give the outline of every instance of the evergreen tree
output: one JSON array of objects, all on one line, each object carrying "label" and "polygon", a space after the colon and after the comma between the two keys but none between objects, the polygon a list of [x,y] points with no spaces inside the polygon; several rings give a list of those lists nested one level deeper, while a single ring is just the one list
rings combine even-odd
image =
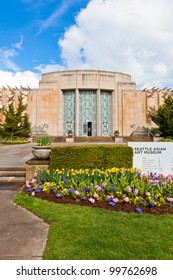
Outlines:
[{"label": "evergreen tree", "polygon": [[160,106],[156,112],[152,113],[150,111],[150,116],[153,122],[158,125],[161,132],[162,136],[167,137],[172,137],[173,135],[173,98],[170,96],[166,97],[168,98],[164,98],[164,102],[163,105]]},{"label": "evergreen tree", "polygon": [[3,124],[1,125],[0,126],[0,135],[4,138],[27,138],[30,136],[31,128],[31,124],[29,121],[29,116],[26,112],[27,106],[26,104],[23,104],[23,100],[22,95],[19,95],[18,98],[18,105],[15,111],[13,103],[10,103],[7,109],[4,106],[2,111],[4,116],[5,116],[5,120]]}]

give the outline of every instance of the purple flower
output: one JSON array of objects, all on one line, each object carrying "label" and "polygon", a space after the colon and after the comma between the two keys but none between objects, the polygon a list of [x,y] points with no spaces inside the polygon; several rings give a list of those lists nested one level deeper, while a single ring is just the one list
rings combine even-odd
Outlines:
[{"label": "purple flower", "polygon": [[82,196],[82,200],[86,200],[88,198],[86,196]]},{"label": "purple flower", "polygon": [[109,201],[113,201],[114,197],[110,196],[109,199]]},{"label": "purple flower", "polygon": [[140,213],[142,213],[142,209],[138,207],[136,207],[135,210],[135,212]]},{"label": "purple flower", "polygon": [[116,205],[116,203],[111,201],[109,203],[110,206],[115,207]]},{"label": "purple flower", "polygon": [[44,178],[42,177],[40,177],[40,180],[43,184],[44,182]]},{"label": "purple flower", "polygon": [[70,193],[74,192],[74,188],[73,187],[69,189],[69,193]]},{"label": "purple flower", "polygon": [[155,206],[155,204],[152,200],[152,202],[150,202],[150,206]]},{"label": "purple flower", "polygon": [[63,195],[59,193],[57,193],[56,196],[57,198],[61,198]]},{"label": "purple flower", "polygon": [[33,188],[29,187],[27,189],[28,192],[32,192]]},{"label": "purple flower", "polygon": [[64,178],[63,179],[64,184],[67,184],[67,180],[68,179]]},{"label": "purple flower", "polygon": [[111,186],[110,191],[114,191],[115,190],[115,186]]},{"label": "purple flower", "polygon": [[42,191],[42,186],[38,186],[36,189],[37,194],[38,193]]},{"label": "purple flower", "polygon": [[82,189],[85,191],[88,192],[90,191],[90,188],[88,187],[86,187]]}]

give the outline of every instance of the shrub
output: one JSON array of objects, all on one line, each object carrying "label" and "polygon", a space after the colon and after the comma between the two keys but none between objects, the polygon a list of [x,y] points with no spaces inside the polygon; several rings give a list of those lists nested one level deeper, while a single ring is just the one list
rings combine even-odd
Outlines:
[{"label": "shrub", "polygon": [[83,168],[84,169],[89,168],[93,169],[94,168],[107,168],[116,167],[120,168],[122,167],[131,168],[133,160],[133,149],[130,147],[122,145],[86,145],[82,146],[63,146],[53,147],[52,150],[50,160],[50,169],[65,168],[70,169],[74,168],[75,169]]}]

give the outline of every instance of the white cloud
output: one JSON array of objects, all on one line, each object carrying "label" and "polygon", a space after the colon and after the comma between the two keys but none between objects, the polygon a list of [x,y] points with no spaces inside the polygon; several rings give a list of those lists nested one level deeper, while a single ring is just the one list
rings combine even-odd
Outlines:
[{"label": "white cloud", "polygon": [[22,49],[23,41],[23,34],[22,36],[21,34],[20,39],[17,43],[12,44],[12,46],[16,49],[20,49],[18,50]]},{"label": "white cloud", "polygon": [[65,67],[61,65],[53,63],[51,64],[46,64],[48,65],[42,64],[38,66],[34,68],[42,73],[53,72],[57,71],[61,71],[65,70]]},{"label": "white cloud", "polygon": [[61,56],[67,69],[102,69],[128,73],[132,75],[132,80],[136,81],[138,87],[142,87],[146,84],[154,86],[170,86],[173,69],[172,65],[173,55],[173,23],[172,19],[173,1],[169,0],[115,0],[91,0],[86,8],[79,12],[76,18],[76,24],[68,28],[59,42],[61,49]]},{"label": "white cloud", "polygon": [[1,69],[6,69],[14,71],[17,71],[21,69],[17,66],[17,65],[12,59],[16,57],[18,55],[18,51],[21,49],[22,49],[23,40],[23,36],[21,34],[20,40],[17,42],[12,44],[12,48],[8,48],[4,47],[0,48],[0,65]]},{"label": "white cloud", "polygon": [[48,16],[48,17],[44,19],[39,21],[39,30],[37,34],[38,35],[46,29],[50,27],[51,26],[55,25],[59,17],[60,17],[65,14],[70,7],[71,6],[73,5],[76,0],[61,0],[58,4],[57,8],[53,11],[53,13]]},{"label": "white cloud", "polygon": [[25,87],[38,88],[39,84],[40,77],[40,73],[33,72],[28,70],[29,71],[20,71],[20,69],[14,61],[15,57],[20,53],[18,53],[22,48],[23,41],[23,37],[21,34],[20,40],[17,42],[12,44],[12,48],[5,48],[7,47],[0,48],[0,87],[6,87],[7,85],[11,87],[18,87],[22,86]]},{"label": "white cloud", "polygon": [[36,73],[29,71],[24,71],[22,72],[18,71],[15,73],[8,71],[0,71],[0,87],[6,87],[7,85],[11,87],[19,87],[20,89],[20,86],[25,87],[38,88],[38,84],[40,77],[40,75]]}]

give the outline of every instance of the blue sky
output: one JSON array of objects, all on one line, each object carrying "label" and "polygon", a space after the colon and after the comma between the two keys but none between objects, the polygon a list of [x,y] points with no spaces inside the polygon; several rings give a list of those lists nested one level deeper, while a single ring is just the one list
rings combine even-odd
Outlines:
[{"label": "blue sky", "polygon": [[[75,17],[80,10],[85,7],[89,0],[19,0],[10,0],[10,5],[8,1],[2,1],[1,4],[0,31],[0,57],[0,70],[5,71],[10,71],[14,73],[18,71],[27,71],[27,70],[39,72],[35,69],[40,65],[62,63],[60,55],[60,49],[58,45],[58,41],[63,35],[66,28],[74,23]],[[1,81],[0,84],[4,84]]]},{"label": "blue sky", "polygon": [[137,83],[137,88],[150,87],[154,86],[159,87],[172,87],[173,67],[173,23],[172,18],[173,4],[173,0],[78,0],[12,0],[8,1],[1,1],[0,34],[0,86],[4,86],[8,85],[13,86],[24,86],[37,87],[42,73],[61,70],[76,69],[93,69],[108,70],[118,72],[124,72],[132,75],[132,80]]}]

